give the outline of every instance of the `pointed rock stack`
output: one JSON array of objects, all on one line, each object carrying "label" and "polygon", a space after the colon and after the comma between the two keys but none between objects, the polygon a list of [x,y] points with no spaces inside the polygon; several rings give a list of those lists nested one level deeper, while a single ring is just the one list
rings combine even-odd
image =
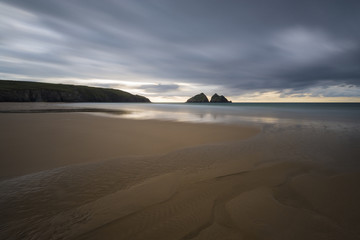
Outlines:
[{"label": "pointed rock stack", "polygon": [[194,96],[187,100],[187,103],[209,103],[209,101],[207,97],[204,93],[200,93],[200,94]]},{"label": "pointed rock stack", "polygon": [[219,96],[216,92],[211,98],[210,102],[213,103],[231,103],[231,101],[230,101],[225,97],[223,95]]},{"label": "pointed rock stack", "polygon": [[[187,100],[186,103],[209,103],[209,101],[207,97],[204,93],[200,93],[200,94],[194,96]],[[232,103],[227,98],[222,95],[220,97],[216,92],[211,98],[210,103]]]}]

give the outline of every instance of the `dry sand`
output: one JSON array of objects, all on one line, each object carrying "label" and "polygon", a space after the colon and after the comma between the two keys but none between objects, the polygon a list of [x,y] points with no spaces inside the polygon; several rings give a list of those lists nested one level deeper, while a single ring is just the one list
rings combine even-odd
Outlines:
[{"label": "dry sand", "polygon": [[360,239],[360,195],[358,190],[360,175],[358,171],[338,172],[325,166],[319,161],[321,152],[304,151],[304,138],[299,134],[286,137],[267,135],[254,127],[125,120],[98,117],[82,114],[40,114],[0,114],[1,137],[1,161],[0,204],[1,208],[0,239],[179,239]]}]

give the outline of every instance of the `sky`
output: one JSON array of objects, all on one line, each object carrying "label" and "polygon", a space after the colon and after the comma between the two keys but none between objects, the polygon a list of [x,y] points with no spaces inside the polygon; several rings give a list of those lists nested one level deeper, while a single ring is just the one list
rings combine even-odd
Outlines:
[{"label": "sky", "polygon": [[84,85],[114,88],[145,96],[154,102],[182,102],[194,95],[203,92],[210,97],[215,93],[223,95],[236,102],[286,102],[351,101],[360,102],[360,0],[131,0],[0,0],[0,79],[32,81]]}]

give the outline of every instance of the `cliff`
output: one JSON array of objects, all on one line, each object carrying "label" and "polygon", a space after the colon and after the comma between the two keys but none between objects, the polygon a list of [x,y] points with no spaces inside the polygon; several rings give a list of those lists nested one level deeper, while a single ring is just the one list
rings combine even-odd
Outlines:
[{"label": "cliff", "polygon": [[194,96],[187,100],[187,103],[209,103],[209,101],[207,97],[204,93],[200,93],[200,94]]},{"label": "cliff", "polygon": [[124,91],[106,88],[100,88],[76,85],[54,84],[34,82],[16,81],[0,80],[0,102],[151,102],[148,98],[138,95],[134,95]]}]

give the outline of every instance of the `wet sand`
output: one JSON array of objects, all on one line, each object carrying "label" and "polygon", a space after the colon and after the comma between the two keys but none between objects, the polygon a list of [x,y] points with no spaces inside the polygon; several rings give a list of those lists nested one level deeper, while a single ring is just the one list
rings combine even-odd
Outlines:
[{"label": "wet sand", "polygon": [[[360,239],[360,195],[358,188],[360,181],[360,172],[351,160],[360,157],[359,150],[355,147],[358,139],[327,130],[295,127],[281,128],[265,126],[259,127],[201,124],[115,119],[72,113],[39,113],[35,114],[0,114],[1,137],[1,160],[0,204],[1,208],[0,239],[214,239]],[[339,160],[343,164],[351,167],[339,168]]]},{"label": "wet sand", "polygon": [[179,149],[193,146],[240,140],[258,133],[260,129],[253,127],[215,126],[208,124],[198,124],[135,120],[119,119],[75,113],[14,113],[0,114],[0,159],[0,179],[4,179],[68,165],[98,161],[127,156],[160,155]]}]

